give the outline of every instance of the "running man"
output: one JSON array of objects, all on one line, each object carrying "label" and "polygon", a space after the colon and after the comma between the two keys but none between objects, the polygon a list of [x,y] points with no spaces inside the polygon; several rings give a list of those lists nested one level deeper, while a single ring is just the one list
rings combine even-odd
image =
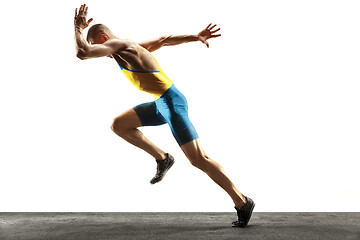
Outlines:
[{"label": "running man", "polygon": [[246,227],[250,219],[255,204],[251,198],[247,197],[240,192],[226,175],[222,167],[216,162],[207,156],[200,144],[198,135],[188,116],[188,105],[185,97],[165,74],[153,56],[150,52],[157,50],[164,46],[176,45],[189,42],[200,41],[209,48],[208,39],[219,37],[221,34],[216,34],[221,28],[215,29],[216,25],[210,24],[197,35],[175,35],[163,36],[139,43],[128,40],[120,39],[113,34],[111,30],[102,24],[93,25],[88,31],[86,40],[83,34],[83,30],[88,27],[93,18],[87,20],[88,7],[84,3],[79,10],[75,9],[75,16],[74,20],[77,57],[83,60],[91,58],[104,57],[108,56],[115,60],[128,80],[139,89],[153,95],[156,101],[138,105],[126,111],[113,120],[112,129],[117,135],[153,156],[157,163],[157,170],[155,176],[150,182],[154,184],[161,181],[174,162],[174,158],[148,140],[138,128],[145,126],[156,126],[168,123],[178,144],[192,165],[203,171],[216,183],[227,192],[234,202],[239,220],[232,222],[232,227]]}]

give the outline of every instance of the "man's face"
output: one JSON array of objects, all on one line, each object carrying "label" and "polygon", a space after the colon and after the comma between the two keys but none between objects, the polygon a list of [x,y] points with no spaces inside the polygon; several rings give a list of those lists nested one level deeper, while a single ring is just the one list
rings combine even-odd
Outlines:
[{"label": "man's face", "polygon": [[94,44],[102,44],[108,40],[110,39],[108,35],[104,33],[100,33],[102,34],[98,34],[92,37],[92,39],[91,43]]}]

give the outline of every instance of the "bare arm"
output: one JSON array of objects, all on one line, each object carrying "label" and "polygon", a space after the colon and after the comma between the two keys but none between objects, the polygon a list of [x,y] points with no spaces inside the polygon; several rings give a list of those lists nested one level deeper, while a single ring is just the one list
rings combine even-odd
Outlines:
[{"label": "bare arm", "polygon": [[176,45],[189,42],[197,41],[199,40],[197,36],[198,35],[170,35],[168,36],[163,36],[149,40],[139,43],[140,45],[149,51],[152,52],[164,46],[167,46]]},{"label": "bare arm", "polygon": [[221,34],[213,34],[220,30],[220,28],[213,30],[215,28],[216,24],[212,26],[211,25],[213,24],[209,24],[207,27],[196,35],[174,35],[164,36],[150,40],[139,43],[142,46],[151,52],[156,50],[164,46],[169,46],[196,41],[200,41],[204,43],[208,48],[209,46],[207,39],[213,38],[221,36]]},{"label": "bare arm", "polygon": [[127,44],[125,41],[117,39],[113,39],[109,40],[102,44],[94,44],[92,45],[88,43],[87,42],[84,38],[82,32],[82,30],[76,29],[75,30],[75,34],[77,53],[77,57],[83,60],[91,58],[93,58],[109,56],[115,53],[124,48],[126,48]]},{"label": "bare arm", "polygon": [[77,57],[83,60],[84,59],[86,59],[86,57],[88,54],[90,47],[90,45],[85,39],[82,32],[83,29],[79,28],[80,27],[75,26],[75,42],[76,52]]},{"label": "bare arm", "polygon": [[84,3],[79,9],[79,13],[77,13],[77,9],[75,9],[75,16],[74,20],[75,30],[75,44],[77,53],[77,57],[83,60],[86,59],[91,58],[108,56],[115,53],[120,49],[126,47],[126,41],[121,40],[117,39],[113,39],[109,40],[102,44],[96,44],[92,45],[87,42],[82,32],[85,28],[89,26],[89,23],[93,20],[92,18],[87,21],[86,20],[88,8]]}]

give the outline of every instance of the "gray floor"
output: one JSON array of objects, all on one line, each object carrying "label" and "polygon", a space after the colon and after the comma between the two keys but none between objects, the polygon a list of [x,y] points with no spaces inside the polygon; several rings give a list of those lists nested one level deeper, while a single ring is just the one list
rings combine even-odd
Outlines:
[{"label": "gray floor", "polygon": [[307,239],[311,240],[316,239],[336,240],[351,239],[360,240],[360,213],[254,213],[248,227],[244,229],[230,227],[236,213],[0,213],[0,240],[7,240],[19,239],[24,240],[40,240],[67,239],[85,240],[97,239],[101,240],[120,239],[221,239],[244,239],[248,240],[257,239]]}]

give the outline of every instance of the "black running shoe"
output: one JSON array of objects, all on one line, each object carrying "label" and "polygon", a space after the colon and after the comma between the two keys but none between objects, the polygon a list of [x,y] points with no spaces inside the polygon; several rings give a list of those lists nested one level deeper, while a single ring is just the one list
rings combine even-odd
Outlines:
[{"label": "black running shoe", "polygon": [[237,212],[238,217],[238,221],[236,221],[232,223],[232,227],[238,227],[243,228],[247,226],[252,214],[255,205],[254,201],[250,198],[249,197],[245,197],[247,201],[247,203],[240,209],[238,209],[235,205],[235,208]]},{"label": "black running shoe", "polygon": [[167,171],[171,168],[175,161],[173,157],[170,154],[166,153],[166,157],[165,160],[156,160],[157,164],[157,171],[155,176],[154,177],[150,182],[152,184],[154,184],[161,181],[164,177]]}]

